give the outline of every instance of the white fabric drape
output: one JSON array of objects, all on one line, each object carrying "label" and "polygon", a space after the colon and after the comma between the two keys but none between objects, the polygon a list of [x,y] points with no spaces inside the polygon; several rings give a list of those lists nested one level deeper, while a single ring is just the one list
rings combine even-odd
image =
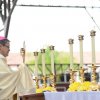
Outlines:
[{"label": "white fabric drape", "polygon": [[12,71],[8,65],[7,66],[6,61],[5,56],[4,58],[1,54],[0,56],[0,100],[5,100],[10,98],[14,95],[13,94],[17,93],[20,94],[28,93],[32,92],[30,93],[35,93],[35,87],[33,82],[32,77],[28,69],[24,63],[23,65],[23,63],[19,66],[18,71]]},{"label": "white fabric drape", "polygon": [[78,92],[74,91],[76,92],[44,92],[45,100],[100,100],[100,91],[79,91],[81,92],[77,91]]}]

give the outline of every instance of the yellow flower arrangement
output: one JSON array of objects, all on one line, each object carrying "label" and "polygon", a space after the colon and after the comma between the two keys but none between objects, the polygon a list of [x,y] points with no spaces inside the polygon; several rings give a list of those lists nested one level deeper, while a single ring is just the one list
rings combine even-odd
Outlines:
[{"label": "yellow flower arrangement", "polygon": [[48,91],[52,92],[57,90],[53,87],[49,86],[48,86],[44,88],[43,87],[36,89],[36,93],[41,93],[47,91]]},{"label": "yellow flower arrangement", "polygon": [[56,91],[56,89],[54,87],[48,86],[42,90],[45,91]]},{"label": "yellow flower arrangement", "polygon": [[42,93],[43,92],[43,88],[38,88],[37,90],[36,88],[36,93]]},{"label": "yellow flower arrangement", "polygon": [[87,81],[86,81],[82,83],[80,82],[75,82],[69,85],[68,91],[90,91],[91,89],[91,82]]},{"label": "yellow flower arrangement", "polygon": [[86,81],[82,83],[81,84],[78,88],[78,91],[90,91],[91,89],[91,82]]},{"label": "yellow flower arrangement", "polygon": [[68,90],[69,91],[77,91],[78,87],[82,84],[79,82],[75,82],[71,84],[70,83]]}]

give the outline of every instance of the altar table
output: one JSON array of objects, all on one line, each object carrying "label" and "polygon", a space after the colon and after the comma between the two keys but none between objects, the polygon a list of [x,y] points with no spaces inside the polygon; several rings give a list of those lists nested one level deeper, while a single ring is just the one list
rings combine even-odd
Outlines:
[{"label": "altar table", "polygon": [[88,91],[90,92],[84,91],[80,92],[46,92],[44,93],[45,99],[46,100],[100,100],[100,91],[90,91],[92,92]]},{"label": "altar table", "polygon": [[35,94],[26,95],[22,96],[22,99],[20,100],[100,100],[100,91],[83,91],[81,92],[47,92]]},{"label": "altar table", "polygon": [[24,95],[20,97],[20,100],[45,100],[44,95],[44,93],[39,93],[35,94],[30,94]]}]

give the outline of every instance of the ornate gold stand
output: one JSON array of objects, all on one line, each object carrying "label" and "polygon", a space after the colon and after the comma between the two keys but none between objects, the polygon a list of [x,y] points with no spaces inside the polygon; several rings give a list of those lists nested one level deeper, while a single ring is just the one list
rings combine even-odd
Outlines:
[{"label": "ornate gold stand", "polygon": [[43,86],[44,88],[47,87],[46,80],[47,79],[46,76],[44,76],[42,77],[43,81]]},{"label": "ornate gold stand", "polygon": [[92,82],[95,82],[96,84],[96,67],[93,63],[92,65]]},{"label": "ornate gold stand", "polygon": [[96,67],[93,63],[92,66],[92,78],[91,85],[91,89],[92,91],[96,91],[99,90],[99,87],[96,81]]},{"label": "ornate gold stand", "polygon": [[84,76],[84,68],[81,67],[80,70],[80,79],[82,83],[83,83],[85,79]]},{"label": "ornate gold stand", "polygon": [[35,78],[36,84],[36,89],[40,88],[39,87],[39,83],[38,85],[39,80],[36,76]]},{"label": "ornate gold stand", "polygon": [[70,70],[70,84],[74,83],[74,70],[73,72],[71,68]]},{"label": "ornate gold stand", "polygon": [[50,77],[51,81],[51,85],[54,89],[55,87],[55,75],[52,74]]}]

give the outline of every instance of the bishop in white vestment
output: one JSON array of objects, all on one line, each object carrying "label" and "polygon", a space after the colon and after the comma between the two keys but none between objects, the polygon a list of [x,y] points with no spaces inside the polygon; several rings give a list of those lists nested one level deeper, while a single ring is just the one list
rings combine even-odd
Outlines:
[{"label": "bishop in white vestment", "polygon": [[28,93],[32,92],[30,93],[35,93],[35,88],[34,83],[32,78],[32,74],[31,76],[30,72],[24,63],[23,63],[19,66],[17,71],[12,71],[10,67],[7,65],[6,58],[7,57],[10,50],[10,41],[6,38],[1,36],[0,39],[0,100],[11,100],[12,96],[17,93],[18,94]]}]

